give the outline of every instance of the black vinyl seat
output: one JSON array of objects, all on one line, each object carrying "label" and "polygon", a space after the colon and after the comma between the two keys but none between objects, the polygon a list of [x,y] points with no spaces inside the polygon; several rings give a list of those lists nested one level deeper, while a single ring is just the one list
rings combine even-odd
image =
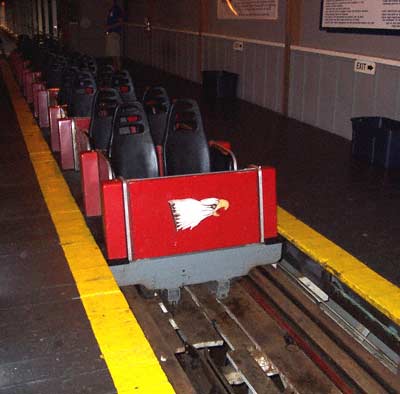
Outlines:
[{"label": "black vinyl seat", "polygon": [[166,135],[164,141],[164,157],[165,175],[179,175],[209,172],[211,170],[209,149],[207,140],[204,131],[200,111],[196,101],[187,99],[179,99],[172,104],[169,115]]},{"label": "black vinyl seat", "polygon": [[151,134],[155,145],[158,146],[162,145],[164,141],[169,111],[171,104],[165,88],[158,86],[147,89],[143,97],[143,104],[148,120]]},{"label": "black vinyl seat", "polygon": [[114,69],[112,65],[108,64],[107,64],[100,67],[99,68],[97,75],[97,86],[100,88],[111,88],[112,86],[112,76],[114,72]]},{"label": "black vinyl seat", "polygon": [[48,88],[59,88],[62,86],[63,78],[64,71],[67,66],[67,59],[62,56],[54,56],[54,57],[48,66],[46,72],[45,76]]},{"label": "black vinyl seat", "polygon": [[137,101],[135,102],[122,104],[116,109],[113,125],[113,129],[112,138],[110,142],[110,163],[115,175],[127,179],[157,177],[159,172],[155,147],[150,132],[148,123],[145,112],[141,103]]},{"label": "black vinyl seat", "polygon": [[73,91],[75,79],[77,74],[78,74],[79,70],[78,66],[74,65],[69,65],[63,74],[62,82],[58,96],[58,103],[61,105],[66,105],[67,107],[71,105]]},{"label": "black vinyl seat", "polygon": [[89,71],[94,77],[96,77],[98,70],[98,66],[95,58],[91,56],[86,55],[82,55],[80,59],[80,69]]},{"label": "black vinyl seat", "polygon": [[95,80],[93,76],[90,72],[86,71],[79,71],[76,76],[73,89],[71,102],[70,107],[69,115],[76,117],[89,117],[91,114],[93,101],[97,88]]},{"label": "black vinyl seat", "polygon": [[89,135],[92,147],[99,150],[105,151],[109,148],[112,130],[114,115],[117,108],[122,102],[119,94],[115,89],[109,88],[100,88],[96,93],[93,103],[92,113],[89,131]]},{"label": "black vinyl seat", "polygon": [[132,79],[128,71],[127,70],[124,70],[113,73],[111,83],[112,87],[118,90],[124,103],[133,102],[137,100],[135,91]]},{"label": "black vinyl seat", "polygon": [[79,69],[81,62],[81,60],[82,54],[76,51],[71,51],[68,56],[69,60],[69,65],[71,66],[75,66]]}]

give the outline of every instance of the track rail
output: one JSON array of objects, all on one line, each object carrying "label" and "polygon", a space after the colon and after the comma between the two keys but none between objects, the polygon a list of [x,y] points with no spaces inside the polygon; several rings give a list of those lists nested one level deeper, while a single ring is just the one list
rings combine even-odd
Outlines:
[{"label": "track rail", "polygon": [[[267,266],[254,269],[248,276],[233,283],[229,297],[223,300],[217,300],[206,284],[187,287],[182,291],[182,300],[179,305],[172,307],[163,302],[160,296],[146,301],[139,295],[134,287],[126,287],[123,292],[159,356],[169,360],[162,365],[178,393],[264,393],[350,393],[393,394],[399,392],[398,376],[394,375],[324,313],[314,301],[281,270]],[[162,352],[159,344],[164,343]]]},{"label": "track rail", "polygon": [[313,348],[302,336],[299,332],[294,329],[293,325],[289,324],[271,304],[266,296],[265,289],[256,282],[248,280],[245,280],[241,283],[246,290],[256,301],[263,309],[267,313],[272,317],[283,330],[287,331],[287,340],[289,344],[292,341],[302,349],[310,358],[334,383],[344,394],[354,394],[356,391],[328,364]]},{"label": "track rail", "polygon": [[347,393],[363,392],[368,393],[396,393],[400,391],[399,379],[388,370],[349,335],[345,332],[322,311],[317,304],[291,283],[287,276],[281,270],[270,267],[260,267],[250,273],[249,277],[244,278],[240,282],[258,303],[277,323],[281,328],[287,331],[291,338],[324,372],[342,392]]}]

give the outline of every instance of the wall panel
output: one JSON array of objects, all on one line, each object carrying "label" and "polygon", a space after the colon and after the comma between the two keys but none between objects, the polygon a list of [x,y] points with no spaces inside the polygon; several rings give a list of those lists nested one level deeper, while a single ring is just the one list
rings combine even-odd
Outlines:
[{"label": "wall panel", "polygon": [[266,47],[261,47],[256,49],[254,64],[254,71],[255,75],[253,88],[254,94],[253,98],[253,102],[261,106],[265,106],[264,99],[264,92],[267,88],[266,87],[266,77],[265,79],[267,65],[266,52]]},{"label": "wall panel", "polygon": [[[291,58],[289,103],[289,115],[294,118],[322,128],[346,138],[351,138],[351,127],[350,118],[354,116],[384,116],[400,120],[400,42],[398,36],[328,33],[319,29],[320,0],[302,1],[302,11],[298,18],[300,25],[299,46],[292,47]],[[207,0],[208,12],[203,24],[202,69],[231,71],[239,74],[238,97],[279,112],[281,108],[283,81],[283,43],[285,35],[285,1],[279,1],[279,17],[277,21],[218,20],[216,16],[216,0]],[[190,80],[201,82],[198,67],[198,36],[200,5],[199,0],[155,0],[151,2],[143,0],[128,3],[127,15],[129,19],[126,29],[125,54],[136,61],[151,65]],[[70,25],[71,45],[74,49],[96,56],[104,55],[104,39],[105,17],[108,7],[106,0],[80,2],[78,22]],[[29,30],[30,19],[26,20],[27,14],[21,14],[21,10],[31,9],[31,0],[23,0],[19,9],[10,5],[6,16],[7,20],[17,31],[22,32]],[[377,65],[375,77],[354,72],[354,60],[363,56],[372,56]],[[233,51],[234,40],[244,41],[244,51]],[[145,32],[144,23],[146,17],[150,17],[153,28],[151,33]]]},{"label": "wall panel", "polygon": [[198,42],[198,37],[194,35],[190,35],[189,37],[188,48],[188,55],[191,60],[189,73],[188,78],[191,80],[199,82],[201,81],[201,77],[199,74],[199,63]]},{"label": "wall panel", "polygon": [[338,61],[333,61],[325,56],[320,56],[320,72],[318,108],[317,114],[316,125],[321,128],[326,130],[331,129],[334,122],[334,118],[337,92],[337,81],[336,79],[338,71]]},{"label": "wall panel", "polygon": [[224,60],[223,65],[223,69],[230,72],[234,72],[233,69],[233,56],[232,45],[232,41],[228,40],[222,40],[223,44]]},{"label": "wall panel", "polygon": [[[376,77],[354,72],[354,60],[351,56],[301,48],[294,47],[291,56],[291,79],[289,101],[289,116],[324,129],[349,139],[351,138],[351,117],[376,115],[399,118],[400,91],[400,68],[389,64],[378,64]],[[245,41],[243,51],[234,51],[232,47],[234,40],[227,37],[204,34],[203,39],[203,69],[212,70],[224,69],[239,74],[238,96],[243,99],[279,112],[281,107],[282,92],[283,46],[255,41]],[[128,55],[138,61],[153,65],[178,76],[199,82],[197,59],[198,36],[194,33],[154,27],[150,37],[142,27],[131,26],[128,47]]]},{"label": "wall panel", "polygon": [[333,109],[334,113],[333,114],[334,120],[333,127],[327,130],[346,138],[351,138],[351,126],[350,119],[352,116],[352,109],[354,77],[353,62],[348,59],[337,59],[329,57],[326,61],[337,61],[337,72],[335,78],[337,82],[337,86],[335,100],[335,105]]},{"label": "wall panel", "polygon": [[[233,45],[234,39],[206,34],[203,37],[202,70],[225,70],[239,74],[238,96],[243,99],[279,112],[281,103],[283,48],[279,46],[249,41],[245,42],[243,51],[233,51]],[[179,31],[154,27],[150,37],[144,31],[143,27],[136,25],[130,25],[128,30],[127,55],[133,59],[146,64],[150,64],[163,70],[190,80],[201,82],[198,73],[198,35],[192,32]]]},{"label": "wall panel", "polygon": [[316,54],[306,54],[304,61],[303,92],[302,115],[301,119],[305,122],[309,124],[315,125],[317,120],[318,102],[320,95],[320,74],[321,70],[320,65],[320,55]]},{"label": "wall panel", "polygon": [[256,48],[254,44],[245,44],[243,54],[244,52],[244,67],[242,75],[243,79],[243,93],[242,98],[247,101],[253,102],[254,92],[255,68]]},{"label": "wall panel", "polygon": [[375,95],[376,99],[375,102],[375,115],[393,118],[399,118],[399,101],[400,91],[399,86],[400,76],[400,72],[399,68],[389,66],[383,67],[378,66],[376,76],[376,82],[375,86],[376,90]]},{"label": "wall panel", "polygon": [[272,97],[275,98],[275,105],[270,108],[280,113],[282,110],[283,86],[282,88],[283,82],[284,56],[284,50],[280,48],[272,47],[272,52],[276,56],[271,58],[276,60],[274,64],[275,71],[272,77],[274,78],[275,86],[275,93]]},{"label": "wall panel", "polygon": [[400,85],[400,67],[390,64],[377,64],[376,75],[370,75],[354,72],[354,60],[348,55],[337,54],[313,53],[303,50],[295,50],[292,54],[290,97],[289,107],[290,111],[289,115],[294,118],[319,127],[351,140],[351,117],[364,116],[384,116],[399,119]]},{"label": "wall panel", "polygon": [[291,83],[290,85],[289,108],[289,116],[295,119],[299,120],[303,120],[303,101],[305,65],[305,56],[300,52],[293,52],[291,56],[291,72],[290,79]]}]

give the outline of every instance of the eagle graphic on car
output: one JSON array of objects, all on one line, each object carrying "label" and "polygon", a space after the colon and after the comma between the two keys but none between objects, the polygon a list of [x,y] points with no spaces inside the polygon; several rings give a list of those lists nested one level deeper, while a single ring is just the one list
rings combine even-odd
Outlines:
[{"label": "eagle graphic on car", "polygon": [[229,207],[229,201],[212,197],[200,200],[197,200],[192,198],[168,200],[174,220],[177,232],[178,230],[192,229],[205,219],[211,216],[219,216],[218,210],[222,209],[227,210]]}]

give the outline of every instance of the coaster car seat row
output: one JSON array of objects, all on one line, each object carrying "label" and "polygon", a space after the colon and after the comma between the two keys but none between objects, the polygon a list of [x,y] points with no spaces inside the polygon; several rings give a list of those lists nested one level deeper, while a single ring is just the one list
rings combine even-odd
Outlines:
[{"label": "coaster car seat row", "polygon": [[[136,99],[135,91],[131,77],[127,71],[111,74],[111,88],[103,87],[98,87],[97,83],[90,71],[82,71],[73,66],[66,70],[62,87],[46,89],[45,83],[41,81],[41,73],[30,71],[25,61],[21,74],[25,75],[21,81],[26,92],[27,101],[33,103],[34,109],[34,115],[38,118],[39,126],[43,128],[50,127],[51,146],[53,151],[61,153],[61,164],[63,169],[78,168],[78,161],[71,158],[73,152],[68,148],[72,138],[70,128],[82,128],[89,129],[91,119],[95,113],[96,122],[91,128],[91,133],[95,134],[98,126],[97,118],[102,117],[101,122],[108,121],[110,125],[110,116],[104,116],[104,112],[110,112],[111,100],[117,100],[118,104]],[[101,149],[104,142],[99,141]],[[67,147],[66,151],[60,147]]]},{"label": "coaster car seat row", "polygon": [[[35,104],[34,84],[43,84],[37,99],[39,108],[41,94],[50,127],[57,126],[62,166],[80,168],[86,214],[102,214],[107,259],[113,262],[111,269],[119,285],[138,284],[150,289],[166,289],[169,302],[179,302],[181,286],[211,281],[216,284],[217,296],[224,297],[228,293],[230,279],[247,274],[253,266],[278,262],[281,256],[281,244],[277,238],[276,193],[275,169],[270,167],[253,167],[237,171],[236,161],[227,144],[207,143],[198,106],[193,100],[178,100],[171,103],[165,91],[159,87],[148,90],[143,99],[143,105],[136,100],[133,87],[126,89],[130,82],[125,73],[114,77],[109,69],[97,70],[97,80],[91,71],[82,70],[76,65],[69,65],[68,73],[75,74],[72,80],[72,95],[60,95],[69,98],[61,106],[57,99],[64,87],[44,90],[45,85],[40,80],[40,71],[29,70],[28,64],[18,51],[11,56],[17,78],[27,94],[32,88],[32,99]],[[72,112],[90,108],[89,116],[59,119],[72,107]],[[72,159],[69,164],[63,163],[64,143]],[[91,107],[85,99],[84,95],[91,95]],[[80,99],[85,105],[77,105]],[[99,87],[100,79],[105,86]]]},{"label": "coaster car seat row", "polygon": [[[118,261],[110,267],[120,285],[139,284],[149,289],[167,289],[169,302],[178,302],[180,295],[179,288],[184,285],[212,281],[217,282],[217,296],[224,297],[228,293],[230,278],[245,275],[253,266],[277,262],[281,255],[281,244],[277,240],[275,169],[256,167],[237,171],[234,156],[229,150],[214,143],[209,144],[206,140],[197,104],[191,100],[178,100],[171,105],[162,146],[162,162],[158,157],[143,108],[140,103],[120,106],[116,112],[109,152],[92,151],[81,153],[81,171],[85,210],[101,211],[102,216],[107,259]],[[214,163],[209,152],[213,150],[223,158]]]}]

